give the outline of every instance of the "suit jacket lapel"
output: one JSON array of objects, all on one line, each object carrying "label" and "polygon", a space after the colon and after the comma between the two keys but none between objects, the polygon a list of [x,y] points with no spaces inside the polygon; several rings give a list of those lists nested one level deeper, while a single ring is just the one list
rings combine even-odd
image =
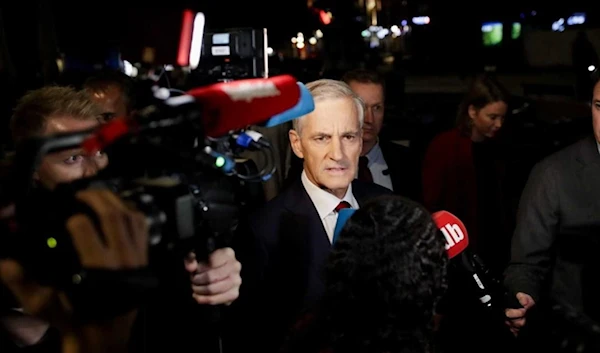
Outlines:
[{"label": "suit jacket lapel", "polygon": [[284,247],[283,254],[288,257],[283,259],[293,271],[292,275],[297,284],[302,284],[305,289],[299,292],[306,295],[305,299],[310,301],[312,297],[320,295],[322,267],[329,254],[331,246],[322,222],[300,179],[290,187],[290,192],[284,203],[287,212],[284,213],[280,230],[280,244]]},{"label": "suit jacket lapel", "polygon": [[380,146],[382,153],[384,159],[387,165],[387,170],[389,174],[394,192],[398,193],[406,185],[402,185],[403,181],[402,177],[407,171],[402,169],[402,167],[411,167],[406,159],[407,156],[401,153],[398,155],[399,149],[392,145],[392,142],[380,142]]},{"label": "suit jacket lapel", "polygon": [[376,196],[378,196],[371,192],[370,193],[368,188],[364,187],[364,182],[358,181],[360,180],[355,179],[352,183],[352,192],[360,207],[362,207],[366,201],[367,202],[370,199]]}]

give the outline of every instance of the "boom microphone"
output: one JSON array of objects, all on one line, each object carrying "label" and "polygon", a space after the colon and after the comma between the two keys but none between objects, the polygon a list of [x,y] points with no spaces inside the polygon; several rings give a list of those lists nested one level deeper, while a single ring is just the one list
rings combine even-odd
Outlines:
[{"label": "boom microphone", "polygon": [[286,123],[290,121],[310,113],[315,109],[314,101],[312,95],[303,83],[299,82],[297,83],[300,90],[300,98],[297,104],[292,108],[285,111],[274,116],[261,126],[267,127],[271,127]]},{"label": "boom microphone", "polygon": [[268,119],[297,106],[301,98],[301,89],[295,78],[289,75],[281,75],[266,79],[249,79],[215,84],[190,90],[186,93],[191,96],[201,104],[203,113],[202,117],[205,134],[212,137],[222,136],[231,131],[242,129],[250,125],[255,125],[263,123]]},{"label": "boom microphone", "polygon": [[[163,98],[165,106],[172,110],[182,109],[186,106],[200,104],[203,114],[200,118],[206,135],[213,137],[219,137],[232,131],[244,129],[250,125],[262,125],[270,127],[284,123],[309,113],[314,109],[314,100],[307,88],[288,74],[267,79],[251,79],[215,84],[191,90],[186,95],[170,97],[166,93]],[[139,129],[150,127],[162,127],[167,121],[160,122],[152,121],[144,126],[144,122],[127,118],[117,118],[110,121],[98,129],[83,144],[84,149],[91,153],[103,149],[125,134],[134,133]],[[140,115],[147,116],[154,114],[160,115],[155,106],[141,110]]]}]

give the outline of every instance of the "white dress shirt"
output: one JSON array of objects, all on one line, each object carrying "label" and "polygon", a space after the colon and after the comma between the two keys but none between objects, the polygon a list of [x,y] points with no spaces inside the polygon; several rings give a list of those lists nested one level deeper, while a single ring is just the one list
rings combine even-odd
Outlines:
[{"label": "white dress shirt", "polygon": [[317,211],[329,239],[330,243],[332,242],[336,223],[337,222],[338,214],[335,209],[341,201],[345,201],[349,203],[352,208],[356,209],[360,208],[352,192],[352,185],[349,186],[345,195],[341,200],[334,195],[320,188],[311,182],[308,178],[305,171],[303,171],[301,177],[302,183]]},{"label": "white dress shirt", "polygon": [[389,173],[385,174],[383,172],[388,170],[388,166],[384,158],[382,151],[378,142],[377,142],[366,155],[368,159],[368,167],[371,172],[373,179],[374,183],[387,188],[393,191],[393,187],[391,177]]}]

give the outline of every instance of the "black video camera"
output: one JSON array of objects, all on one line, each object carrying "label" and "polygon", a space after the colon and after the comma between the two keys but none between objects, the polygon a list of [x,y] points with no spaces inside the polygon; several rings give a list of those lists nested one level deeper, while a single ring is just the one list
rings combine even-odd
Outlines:
[{"label": "black video camera", "polygon": [[[77,311],[86,316],[114,315],[114,311],[133,306],[138,295],[156,287],[158,282],[151,269],[162,266],[161,261],[173,254],[184,255],[193,250],[200,262],[217,248],[225,245],[236,228],[241,204],[240,181],[260,181],[274,169],[266,167],[253,175],[244,174],[236,168],[235,157],[243,148],[236,144],[232,134],[216,138],[204,136],[202,125],[202,108],[191,97],[181,96],[170,99],[158,98],[134,118],[116,119],[94,130],[28,140],[17,148],[11,187],[16,207],[16,229],[0,237],[0,256],[17,259],[38,282],[60,288],[71,294],[75,302],[88,303],[96,298],[100,301],[112,303],[111,312],[101,312],[108,306],[99,306],[95,309],[83,304]],[[132,203],[146,215],[150,231],[150,268],[128,272],[108,273],[82,268],[66,229],[66,220],[74,214],[83,213],[95,218],[94,213],[74,197],[78,191],[90,188],[109,189],[125,201]],[[60,185],[51,191],[32,185],[33,175],[44,155],[83,146],[89,151],[101,150],[108,155],[109,165],[95,176]]]}]

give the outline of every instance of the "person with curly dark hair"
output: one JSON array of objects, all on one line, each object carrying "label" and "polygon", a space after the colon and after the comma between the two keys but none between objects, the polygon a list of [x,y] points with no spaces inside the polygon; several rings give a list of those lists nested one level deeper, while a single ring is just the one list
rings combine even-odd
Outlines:
[{"label": "person with curly dark hair", "polygon": [[317,309],[298,324],[283,349],[286,353],[292,352],[365,353],[431,352],[433,347],[432,321],[434,309],[446,288],[447,256],[444,246],[444,239],[427,211],[420,205],[402,197],[389,195],[374,199],[355,212],[343,228],[328,260],[325,271],[326,291]]}]

